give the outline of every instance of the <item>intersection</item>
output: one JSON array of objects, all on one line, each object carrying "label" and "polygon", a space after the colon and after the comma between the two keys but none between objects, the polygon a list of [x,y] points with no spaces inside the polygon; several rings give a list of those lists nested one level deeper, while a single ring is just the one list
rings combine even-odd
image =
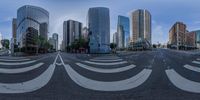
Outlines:
[{"label": "intersection", "polygon": [[130,52],[126,52],[115,54],[106,54],[102,55],[96,54],[73,54],[61,52],[45,54],[36,56],[20,57],[16,57],[4,56],[0,57],[0,99],[4,100],[15,100],[15,98],[19,98],[21,100],[88,100],[134,100],[170,100],[182,99],[193,100],[198,100],[200,91],[200,81],[199,77],[200,73],[200,58],[198,54],[192,54],[185,52],[181,52],[165,49],[156,49],[151,51]]}]

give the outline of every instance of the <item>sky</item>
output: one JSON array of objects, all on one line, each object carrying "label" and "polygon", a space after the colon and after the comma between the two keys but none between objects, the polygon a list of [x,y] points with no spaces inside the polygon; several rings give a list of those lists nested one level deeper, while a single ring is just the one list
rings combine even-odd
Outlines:
[{"label": "sky", "polygon": [[63,32],[63,22],[70,19],[79,21],[83,23],[83,26],[86,26],[86,19],[87,13],[89,8],[94,7],[108,7],[110,10],[110,21],[111,25],[110,27],[111,41],[112,39],[112,34],[117,31],[117,19],[119,15],[130,17],[130,13],[138,9],[147,9],[151,13],[152,17],[152,43],[167,43],[168,39],[168,34],[169,30],[174,23],[178,21],[184,22],[187,26],[187,30],[191,31],[200,29],[200,0],[1,0],[0,7],[0,33],[2,34],[3,38],[10,39],[12,35],[12,18],[16,18],[17,14],[17,9],[25,5],[32,5],[36,6],[41,7],[49,11],[50,15],[49,36],[52,36],[53,33],[59,33],[59,43],[61,43]]}]

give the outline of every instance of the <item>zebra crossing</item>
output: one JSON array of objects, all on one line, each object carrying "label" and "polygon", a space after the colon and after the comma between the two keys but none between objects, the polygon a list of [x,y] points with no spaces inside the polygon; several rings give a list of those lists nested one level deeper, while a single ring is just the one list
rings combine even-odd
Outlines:
[{"label": "zebra crossing", "polygon": [[[78,85],[85,88],[92,90],[99,91],[123,91],[135,88],[141,85],[148,79],[151,74],[152,70],[150,69],[144,69],[136,75],[131,77],[130,78],[116,81],[101,81],[88,78],[75,71],[69,64],[64,64],[65,69],[70,78]],[[127,64],[129,63],[120,58],[115,56],[113,57],[109,57],[105,56],[107,57],[98,57],[84,61],[75,64],[78,66],[85,69],[95,73],[110,74],[114,73],[118,73],[133,69],[133,68],[137,68],[136,65],[132,64],[131,64],[124,66],[122,65]],[[114,66],[116,65],[117,65],[121,67],[113,68],[109,68],[110,67],[110,66]],[[95,67],[96,66],[106,66],[107,68]],[[92,65],[94,66],[89,66]]]},{"label": "zebra crossing", "polygon": [[[56,66],[50,65],[44,72],[35,78],[24,82],[12,83],[0,83],[0,93],[4,93],[8,94],[15,93],[22,93],[31,92],[37,90],[41,88],[47,84],[51,78],[51,77],[53,74],[55,67]],[[23,57],[7,57],[9,58],[4,57],[0,57],[0,74],[4,74],[11,75],[20,74],[34,70],[43,66],[45,64],[39,60],[43,59],[45,58],[42,58],[37,60],[33,60],[29,58]]]},{"label": "zebra crossing", "polygon": [[[184,91],[195,93],[200,93],[200,82],[193,81],[186,78],[182,76],[177,72],[173,69],[167,69],[166,71],[165,69],[166,75],[167,73],[168,78],[172,83],[175,86],[180,89]],[[197,60],[190,62],[193,64],[195,64],[195,66],[187,64],[183,65],[183,69],[184,68],[191,71],[196,72],[198,72],[199,74],[200,70],[200,65],[199,67],[200,63],[199,58],[195,59]]]}]

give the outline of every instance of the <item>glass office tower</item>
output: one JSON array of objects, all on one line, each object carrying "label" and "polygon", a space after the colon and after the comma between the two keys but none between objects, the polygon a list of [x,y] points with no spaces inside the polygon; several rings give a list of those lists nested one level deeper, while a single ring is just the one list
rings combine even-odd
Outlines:
[{"label": "glass office tower", "polygon": [[120,49],[129,47],[128,46],[130,36],[130,32],[129,29],[130,31],[129,18],[128,17],[122,16],[118,16],[118,20],[117,31],[117,36],[118,40],[117,38],[118,42],[117,40],[117,47]]},{"label": "glass office tower", "polygon": [[34,52],[36,47],[37,47],[37,44],[34,39],[35,39],[35,37],[39,36],[39,35],[46,40],[47,40],[48,35],[49,19],[49,12],[42,8],[34,6],[28,5],[26,5],[18,9],[17,14],[17,35],[16,35],[18,47],[20,48],[24,48],[26,52]]},{"label": "glass office tower", "polygon": [[200,48],[200,30],[194,31],[196,34],[196,38],[195,43],[196,41],[196,46],[199,50]]},{"label": "glass office tower", "polygon": [[89,32],[89,38],[90,42],[89,40],[90,53],[109,53],[110,51],[110,19],[109,10],[108,8],[100,7],[96,7],[94,8],[90,8],[88,12],[88,19],[87,17]]}]

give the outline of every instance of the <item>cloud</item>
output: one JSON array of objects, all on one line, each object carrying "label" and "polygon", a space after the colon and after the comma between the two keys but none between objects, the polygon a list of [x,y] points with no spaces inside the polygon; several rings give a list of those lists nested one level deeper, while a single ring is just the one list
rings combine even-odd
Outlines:
[{"label": "cloud", "polygon": [[157,42],[164,44],[162,43],[167,43],[168,37],[168,33],[164,33],[165,28],[164,30],[163,26],[159,25],[157,25],[153,28],[152,37],[152,43],[159,43]]}]

